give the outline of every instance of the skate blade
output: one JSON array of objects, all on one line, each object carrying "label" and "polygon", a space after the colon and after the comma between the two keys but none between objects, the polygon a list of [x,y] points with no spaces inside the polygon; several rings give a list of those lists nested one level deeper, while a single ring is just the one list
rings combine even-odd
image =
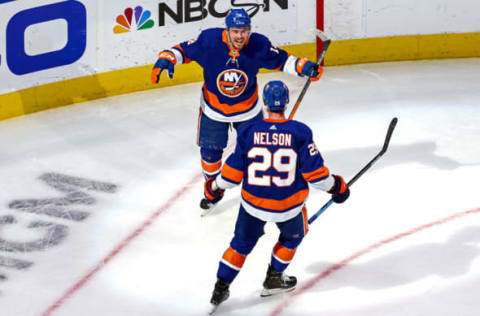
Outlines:
[{"label": "skate blade", "polygon": [[211,308],[208,315],[213,315],[216,311],[217,310],[219,305],[217,305],[211,304]]},{"label": "skate blade", "polygon": [[200,217],[204,217],[208,215],[216,208],[217,204],[212,205],[209,209],[204,209],[200,208],[201,212]]},{"label": "skate blade", "polygon": [[287,293],[292,291],[295,290],[295,287],[291,287],[293,288],[283,289],[263,289],[260,295],[262,297],[267,297],[278,294],[283,293]]}]

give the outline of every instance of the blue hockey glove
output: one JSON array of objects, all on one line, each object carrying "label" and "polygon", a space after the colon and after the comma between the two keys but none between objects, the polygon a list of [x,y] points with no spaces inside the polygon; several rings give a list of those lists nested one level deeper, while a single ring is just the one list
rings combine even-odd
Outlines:
[{"label": "blue hockey glove", "polygon": [[341,203],[345,202],[348,198],[350,194],[350,191],[347,184],[346,184],[341,176],[333,175],[332,176],[334,177],[335,181],[334,185],[328,192],[328,193],[332,194],[332,198],[335,203]]},{"label": "blue hockey glove", "polygon": [[162,51],[159,53],[159,57],[152,70],[151,75],[151,79],[152,83],[158,83],[160,79],[160,76],[163,71],[163,70],[167,69],[168,75],[172,80],[174,72],[174,67],[176,63],[176,58],[174,54],[170,51]]},{"label": "blue hockey glove", "polygon": [[298,74],[302,76],[309,76],[311,81],[315,81],[319,80],[323,73],[323,67],[317,64],[312,62],[305,58],[300,58],[302,59],[298,59],[296,69]]},{"label": "blue hockey glove", "polygon": [[214,190],[213,190],[212,186],[215,180],[215,178],[208,178],[205,183],[204,190],[204,194],[206,199],[210,201],[211,203],[215,204],[221,200],[223,198],[225,189],[216,188],[218,189]]}]

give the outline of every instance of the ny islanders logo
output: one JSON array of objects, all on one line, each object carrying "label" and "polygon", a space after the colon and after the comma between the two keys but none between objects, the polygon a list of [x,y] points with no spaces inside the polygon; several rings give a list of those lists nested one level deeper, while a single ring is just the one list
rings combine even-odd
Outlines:
[{"label": "ny islanders logo", "polygon": [[150,18],[152,13],[148,10],[144,11],[142,6],[138,6],[134,9],[130,8],[125,9],[123,14],[117,16],[116,20],[117,24],[113,30],[115,34],[130,32],[131,27],[132,29],[133,15],[135,18],[136,30],[142,30],[152,28],[154,25],[154,21]]},{"label": "ny islanders logo", "polygon": [[219,74],[217,78],[217,86],[220,92],[224,95],[228,97],[236,97],[242,94],[247,86],[248,82],[248,77],[244,72],[237,69],[228,69]]}]

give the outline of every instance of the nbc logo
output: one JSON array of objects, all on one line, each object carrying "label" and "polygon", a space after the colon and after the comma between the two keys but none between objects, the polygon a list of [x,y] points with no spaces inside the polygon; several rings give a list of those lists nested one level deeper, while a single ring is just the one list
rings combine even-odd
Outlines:
[{"label": "nbc logo", "polygon": [[154,20],[150,19],[152,13],[148,10],[144,11],[141,5],[134,8],[136,9],[128,8],[124,10],[124,14],[118,15],[116,19],[117,24],[112,31],[116,34],[122,33],[129,32],[132,27],[132,22],[133,14],[135,17],[136,30],[142,30],[152,28],[154,24]]}]

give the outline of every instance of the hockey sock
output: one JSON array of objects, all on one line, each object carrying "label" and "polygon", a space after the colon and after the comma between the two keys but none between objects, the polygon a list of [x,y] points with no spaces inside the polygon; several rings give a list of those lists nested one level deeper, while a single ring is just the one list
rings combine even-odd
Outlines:
[{"label": "hockey sock", "polygon": [[225,252],[220,262],[219,267],[217,274],[217,278],[222,280],[228,283],[231,284],[240,271],[245,261],[246,256],[239,253],[230,247]]},{"label": "hockey sock", "polygon": [[272,253],[271,260],[271,264],[275,271],[279,272],[283,272],[288,266],[292,260],[294,256],[296,251],[296,247],[297,247],[301,240],[288,241],[282,243],[279,240],[275,246]]},{"label": "hockey sock", "polygon": [[245,261],[248,254],[252,251],[256,244],[259,238],[249,239],[241,239],[239,236],[235,235],[231,242],[230,246],[225,252],[220,262],[219,267],[217,274],[217,278],[221,279],[229,283],[233,281],[240,271]]},{"label": "hockey sock", "polygon": [[201,148],[200,153],[201,151],[201,158],[202,170],[205,178],[214,178],[220,173],[221,169],[222,162],[222,158],[223,150],[217,150],[211,149]]}]

